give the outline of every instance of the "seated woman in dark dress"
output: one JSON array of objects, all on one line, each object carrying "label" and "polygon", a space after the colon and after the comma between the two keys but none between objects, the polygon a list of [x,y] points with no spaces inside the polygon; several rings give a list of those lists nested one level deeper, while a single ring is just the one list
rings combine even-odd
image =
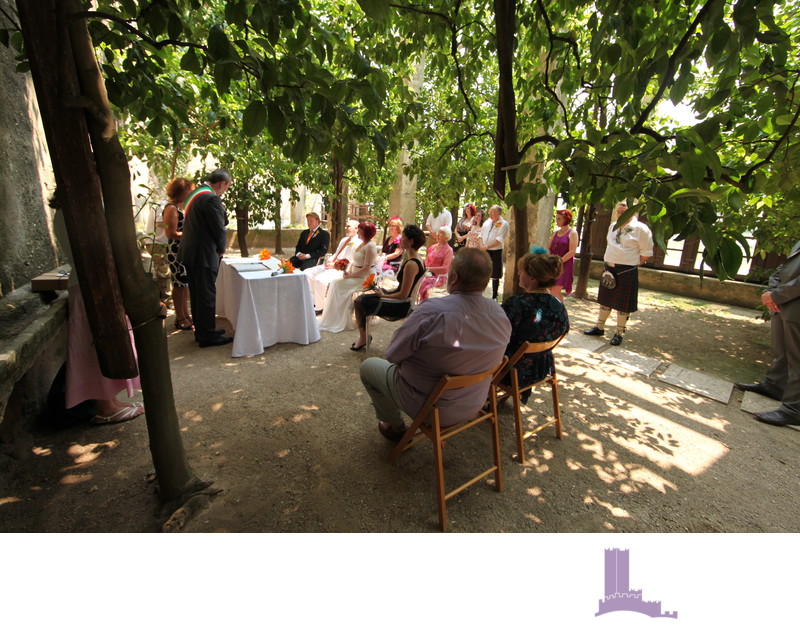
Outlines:
[{"label": "seated woman in dark dress", "polygon": [[[359,339],[350,346],[351,350],[358,351],[364,349],[366,345],[366,318],[377,311],[378,304],[381,298],[387,298],[405,300],[409,298],[416,283],[425,271],[424,263],[418,256],[418,250],[425,242],[425,235],[419,227],[410,224],[404,227],[401,237],[400,246],[404,252],[404,261],[397,275],[398,287],[394,292],[384,292],[379,289],[374,293],[364,293],[357,298],[354,304],[356,321],[359,333]],[[409,301],[404,303],[383,305],[381,314],[399,318],[407,316],[410,305]]]},{"label": "seated woman in dark dress", "polygon": [[[524,293],[511,296],[503,302],[502,307],[511,323],[512,329],[511,337],[505,353],[510,358],[524,342],[541,342],[555,340],[568,332],[569,326],[568,315],[563,303],[551,294],[550,289],[563,272],[563,264],[560,257],[548,253],[545,249],[543,253],[527,254],[519,260],[518,265],[520,286],[524,289]],[[551,373],[554,367],[552,351],[539,354],[524,355],[517,365],[520,386],[526,386],[541,380]],[[527,400],[531,391],[525,391],[520,398],[524,404]],[[510,384],[510,374],[502,380],[506,385]]]}]

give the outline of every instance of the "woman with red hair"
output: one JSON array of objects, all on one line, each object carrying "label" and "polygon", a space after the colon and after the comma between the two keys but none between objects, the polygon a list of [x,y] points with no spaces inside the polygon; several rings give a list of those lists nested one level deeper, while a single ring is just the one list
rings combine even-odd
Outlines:
[{"label": "woman with red hair", "polygon": [[358,225],[357,234],[361,242],[354,250],[353,259],[342,278],[334,281],[329,285],[319,329],[330,332],[340,332],[344,330],[354,328],[352,294],[361,289],[367,276],[375,271],[375,266],[377,259],[377,246],[371,241],[376,233],[376,226],[369,222],[363,222]]},{"label": "woman with red hair", "polygon": [[572,290],[574,263],[574,258],[578,245],[578,232],[571,228],[572,212],[566,208],[556,212],[556,220],[557,228],[550,239],[549,253],[560,257],[563,264],[563,271],[549,291],[554,296],[563,302],[562,290],[569,296]]},{"label": "woman with red hair", "polygon": [[455,231],[455,242],[454,246],[456,249],[465,246],[465,242],[468,234],[472,228],[475,221],[476,209],[475,204],[469,203],[464,206],[463,214],[456,226]]}]

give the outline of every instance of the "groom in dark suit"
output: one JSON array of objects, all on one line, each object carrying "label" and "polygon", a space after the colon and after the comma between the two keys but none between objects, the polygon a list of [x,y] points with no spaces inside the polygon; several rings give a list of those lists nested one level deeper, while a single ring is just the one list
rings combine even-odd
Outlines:
[{"label": "groom in dark suit", "polygon": [[295,255],[289,259],[292,265],[296,268],[303,270],[316,266],[319,258],[325,255],[328,250],[330,242],[330,234],[324,230],[320,228],[321,220],[319,216],[316,212],[311,212],[306,215],[308,229],[302,232],[297,243]]},{"label": "groom in dark suit", "polygon": [[768,286],[761,298],[762,302],[772,313],[771,322],[773,362],[762,382],[751,384],[735,383],[736,387],[742,390],[755,392],[772,398],[782,402],[777,410],[758,413],[754,415],[756,420],[773,425],[800,425],[800,241],[798,241],[784,263],[778,267],[770,278]]},{"label": "groom in dark suit", "polygon": [[219,168],[210,174],[205,184],[194,190],[184,202],[184,217],[183,233],[178,251],[178,259],[186,266],[190,295],[191,309],[195,332],[195,339],[201,347],[218,346],[232,342],[232,337],[223,336],[224,330],[216,328],[216,279],[221,259],[226,249],[227,212],[219,197],[229,189],[232,178],[229,172]]}]

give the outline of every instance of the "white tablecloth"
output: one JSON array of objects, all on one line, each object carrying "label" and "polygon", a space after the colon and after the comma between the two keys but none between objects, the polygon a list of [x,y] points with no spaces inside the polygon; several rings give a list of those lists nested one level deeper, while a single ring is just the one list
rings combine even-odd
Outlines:
[{"label": "white tablecloth", "polygon": [[266,347],[285,342],[308,344],[319,341],[320,333],[314,311],[314,305],[306,277],[297,269],[294,274],[270,276],[280,262],[274,258],[262,262],[252,258],[227,258],[222,261],[217,279],[216,312],[230,321],[235,331],[232,353],[233,357],[261,354]]}]

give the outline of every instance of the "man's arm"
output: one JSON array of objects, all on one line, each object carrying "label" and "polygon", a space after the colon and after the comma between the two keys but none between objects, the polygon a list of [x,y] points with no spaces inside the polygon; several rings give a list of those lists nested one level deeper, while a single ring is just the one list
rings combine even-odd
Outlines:
[{"label": "man's arm", "polygon": [[209,232],[215,239],[216,252],[221,256],[225,253],[226,247],[226,235],[227,216],[225,208],[218,196],[209,196],[207,208],[209,212],[203,213]]},{"label": "man's arm", "polygon": [[309,230],[307,229],[300,233],[297,244],[296,243],[295,254],[296,256],[302,253],[302,245],[306,242],[308,235]]},{"label": "man's arm", "polygon": [[314,259],[318,259],[326,254],[329,248],[330,242],[330,235],[327,231],[321,230],[320,231],[317,236],[319,238],[319,245],[316,249],[309,253],[309,258]]},{"label": "man's arm", "polygon": [[429,329],[428,317],[425,314],[424,303],[412,312],[412,313],[394,333],[385,353],[386,359],[392,363],[398,364],[415,353],[419,347],[419,336]]}]

